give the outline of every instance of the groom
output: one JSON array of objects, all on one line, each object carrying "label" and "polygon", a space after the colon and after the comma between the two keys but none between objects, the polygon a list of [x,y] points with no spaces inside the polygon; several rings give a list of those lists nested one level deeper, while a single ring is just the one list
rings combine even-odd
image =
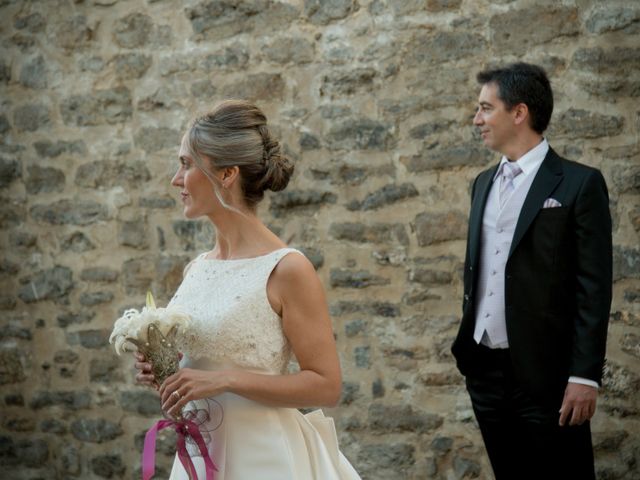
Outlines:
[{"label": "groom", "polygon": [[555,478],[595,479],[589,419],[593,416],[603,370],[612,281],[612,254],[611,223],[606,184],[599,170],[561,158],[543,136],[554,106],[550,83],[542,67],[519,63],[477,74],[481,87],[474,123],[487,147],[503,155],[499,164],[479,174],[473,185],[464,276],[463,318],[452,351],[465,381],[496,479]]}]

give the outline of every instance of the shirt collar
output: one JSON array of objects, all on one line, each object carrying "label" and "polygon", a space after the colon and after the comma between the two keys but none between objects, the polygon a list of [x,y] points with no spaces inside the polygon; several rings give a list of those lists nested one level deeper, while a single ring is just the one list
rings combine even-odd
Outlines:
[{"label": "shirt collar", "polygon": [[[545,137],[537,146],[530,150],[521,157],[516,162],[525,176],[532,172],[537,171],[547,154],[549,149],[549,145]],[[509,161],[507,157],[503,156],[494,177],[494,181],[498,176],[498,172],[500,172],[502,164]]]}]

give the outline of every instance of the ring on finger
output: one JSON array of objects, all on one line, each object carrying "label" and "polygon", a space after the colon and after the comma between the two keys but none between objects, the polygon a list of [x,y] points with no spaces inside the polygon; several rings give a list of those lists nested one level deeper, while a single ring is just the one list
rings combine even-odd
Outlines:
[{"label": "ring on finger", "polygon": [[178,392],[177,390],[172,392],[172,396],[174,396],[176,397],[178,401],[182,398],[182,396],[179,392],[179,390]]}]

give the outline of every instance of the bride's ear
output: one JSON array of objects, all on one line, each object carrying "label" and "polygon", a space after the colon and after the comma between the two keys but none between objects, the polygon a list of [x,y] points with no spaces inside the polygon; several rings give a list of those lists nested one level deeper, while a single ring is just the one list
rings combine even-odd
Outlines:
[{"label": "bride's ear", "polygon": [[222,170],[221,175],[221,183],[225,189],[229,189],[238,179],[240,175],[239,166],[234,166],[232,167],[226,167]]}]

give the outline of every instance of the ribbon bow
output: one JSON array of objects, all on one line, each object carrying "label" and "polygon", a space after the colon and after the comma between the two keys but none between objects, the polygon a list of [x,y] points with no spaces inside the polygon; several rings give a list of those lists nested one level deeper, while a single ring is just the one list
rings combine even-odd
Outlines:
[{"label": "ribbon bow", "polygon": [[179,422],[165,419],[159,421],[147,431],[145,437],[142,462],[142,476],[143,480],[150,480],[155,472],[155,455],[156,439],[157,433],[165,428],[172,427],[176,432],[178,436],[177,443],[177,450],[178,456],[181,462],[188,474],[190,479],[198,479],[197,472],[189,454],[186,448],[186,437],[189,436],[195,441],[205,462],[206,480],[214,480],[214,471],[219,471],[209,456],[203,437],[198,427],[193,421],[185,420]]}]

